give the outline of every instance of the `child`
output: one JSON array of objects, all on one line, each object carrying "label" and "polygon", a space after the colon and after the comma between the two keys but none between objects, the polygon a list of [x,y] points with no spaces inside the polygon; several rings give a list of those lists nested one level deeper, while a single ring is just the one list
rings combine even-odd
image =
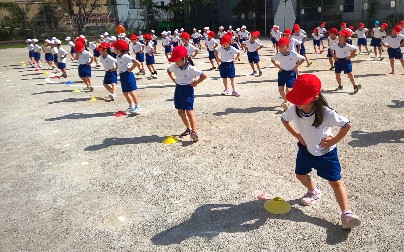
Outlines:
[{"label": "child", "polygon": [[92,51],[93,57],[94,62],[96,63],[96,67],[100,67],[101,66],[98,61],[97,58],[101,57],[100,56],[100,54],[98,50],[97,49],[97,44],[94,42],[90,42],[88,48]]},{"label": "child", "polygon": [[[139,62],[128,55],[127,51],[129,47],[125,41],[119,40],[114,43],[114,49],[117,56],[117,65],[120,77],[121,85],[123,94],[130,106],[124,111],[127,114],[131,113],[136,115],[140,114],[141,110],[139,104],[139,100],[136,94],[135,90],[137,90],[136,80],[134,75],[132,71],[135,67],[139,67]],[[144,37],[150,38],[148,42],[152,41],[151,40],[151,36],[147,33]],[[151,42],[150,45],[151,49],[153,50],[153,45]]]},{"label": "child", "polygon": [[178,30],[175,30],[172,37],[171,38],[173,47],[175,48],[176,47],[179,45],[179,39]]},{"label": "child", "polygon": [[241,31],[239,32],[240,40],[240,45],[242,50],[243,48],[246,53],[247,51],[247,49],[244,43],[243,42],[247,40],[248,38],[249,40],[250,34],[246,28],[246,27],[244,24],[241,28]]},{"label": "child", "polygon": [[195,58],[199,51],[196,47],[189,43],[190,37],[190,35],[186,32],[182,32],[180,37],[184,47],[187,49],[188,53],[188,59],[193,65],[193,58]]},{"label": "child", "polygon": [[348,39],[347,37],[347,43],[351,45],[352,45],[352,41],[351,36],[352,34],[353,32],[351,28],[348,28],[346,23],[344,22],[343,21],[340,25],[341,31],[342,31],[346,30],[350,32],[348,33],[351,34],[349,37]]},{"label": "child", "polygon": [[315,53],[317,53],[317,46],[319,50],[320,55],[324,50],[321,50],[320,44],[322,39],[324,35],[319,33],[318,27],[317,29],[316,27],[313,31],[312,35],[314,39],[313,40],[313,45]]},{"label": "child", "polygon": [[401,25],[396,25],[392,30],[391,34],[382,40],[381,45],[387,47],[387,51],[389,56],[390,62],[391,70],[390,74],[395,74],[394,61],[394,59],[399,59],[400,62],[404,69],[404,61],[402,52],[400,47],[404,47],[404,35],[400,34],[402,29]]},{"label": "child", "polygon": [[299,25],[297,24],[295,24],[293,28],[294,34],[292,35],[292,39],[293,38],[300,42],[300,47],[299,45],[297,49],[297,53],[298,53],[304,57],[307,63],[307,67],[308,67],[313,63],[309,61],[306,54],[304,43],[306,41],[307,37],[308,36],[304,35],[305,31],[302,31]]},{"label": "child", "polygon": [[279,30],[278,26],[276,25],[274,25],[270,32],[271,40],[272,44],[274,49],[277,49],[277,45],[276,34]]},{"label": "child", "polygon": [[372,36],[371,43],[370,45],[374,47],[373,48],[375,55],[375,60],[378,60],[378,57],[377,52],[379,52],[379,57],[381,61],[382,59],[382,47],[381,42],[382,38],[387,37],[386,29],[388,28],[388,24],[384,23],[379,27],[379,21],[375,21],[375,26],[372,30],[371,35]]},{"label": "child", "polygon": [[362,45],[364,46],[369,56],[370,52],[368,49],[367,44],[367,38],[366,38],[368,34],[368,29],[364,27],[364,24],[360,22],[359,27],[354,33],[357,35],[358,40],[357,42],[359,50],[359,55],[361,52]]},{"label": "child", "polygon": [[57,52],[56,57],[55,57],[58,63],[57,64],[58,69],[62,72],[62,75],[59,77],[62,77],[67,78],[66,67],[66,61],[67,53],[65,49],[61,46],[61,41],[59,40],[54,40],[54,43],[53,43],[57,50],[56,50]]},{"label": "child", "polygon": [[324,45],[323,41],[325,34],[327,31],[325,27],[326,26],[326,22],[322,22],[320,26],[318,28],[317,26],[318,34],[324,35],[320,37],[321,44],[323,48],[323,51],[326,47]]},{"label": "child", "polygon": [[162,45],[165,51],[165,55],[167,59],[168,61],[168,59],[171,54],[172,49],[171,45],[171,41],[170,38],[167,37],[167,33],[168,32],[164,31],[161,33],[162,37]]},{"label": "child", "polygon": [[338,35],[338,30],[336,28],[332,28],[327,32],[329,33],[328,40],[328,51],[327,56],[329,60],[331,66],[329,70],[334,70],[334,64],[333,57],[330,47],[334,44],[339,42],[338,38],[337,33]]},{"label": "child", "polygon": [[97,51],[99,51],[100,55],[100,60],[104,68],[105,72],[105,74],[103,84],[104,86],[110,94],[109,95],[111,101],[115,101],[117,97],[117,92],[116,88],[117,80],[117,60],[110,55],[110,44],[105,42],[103,42],[97,47]]},{"label": "child", "polygon": [[48,64],[51,68],[52,71],[55,67],[54,62],[54,56],[52,54],[52,46],[54,42],[47,39],[46,39],[43,47],[42,48],[45,54],[45,59]]},{"label": "child", "polygon": [[32,39],[28,39],[24,42],[26,42],[28,51],[29,52],[28,57],[29,55],[29,64],[32,65],[33,65],[35,61],[34,58],[34,53],[33,48]]},{"label": "child", "polygon": [[300,51],[301,43],[301,42],[292,37],[292,31],[289,29],[285,29],[285,30],[282,34],[282,35],[290,40],[289,47],[289,51]]},{"label": "child", "polygon": [[[271,60],[275,67],[279,68],[278,77],[278,89],[279,93],[284,100],[284,101],[281,105],[285,112],[288,108],[286,96],[290,91],[293,87],[293,84],[296,79],[296,72],[299,66],[304,62],[305,58],[301,55],[294,51],[289,50],[289,46],[290,42],[289,38],[283,36],[278,42],[278,46],[279,52],[274,55]],[[279,64],[276,63],[276,60],[278,60]],[[285,92],[285,84],[286,86],[286,95]]]},{"label": "child", "polygon": [[91,64],[93,61],[93,56],[89,51],[85,50],[85,40],[80,38],[76,40],[75,48],[76,54],[77,52],[75,60],[78,60],[78,72],[79,76],[83,81],[86,86],[83,90],[92,92],[95,89],[92,87],[91,70]]},{"label": "child", "polygon": [[144,45],[144,37],[141,31],[139,31],[139,37],[138,35],[139,41],[142,45],[143,43]]},{"label": "child", "polygon": [[219,27],[218,36],[220,40],[225,34],[226,36],[227,32],[225,31],[223,26],[221,26]]},{"label": "child", "polygon": [[[200,35],[194,27],[193,31],[192,36],[191,36],[193,40],[193,44],[194,46],[199,48],[200,50],[201,48],[200,40],[201,36]],[[210,31],[206,33],[206,34],[210,33]],[[205,38],[207,39],[207,35]]]},{"label": "child", "polygon": [[152,41],[154,46],[153,49],[156,53],[157,51],[157,46],[158,42],[157,41],[157,36],[155,35],[155,31],[153,30],[151,30]]},{"label": "child", "polygon": [[[240,56],[240,50],[230,46],[231,41],[231,37],[229,35],[225,35],[221,40],[221,47],[218,47],[215,53],[216,60],[220,63],[219,67],[220,75],[223,80],[224,88],[225,88],[221,95],[227,95],[229,94],[227,78],[231,79],[230,80],[233,91],[232,92],[232,96],[238,97],[241,95],[236,91],[234,82],[235,74],[234,60],[238,60]],[[218,56],[219,52],[222,55],[220,60]],[[235,54],[237,56],[234,58]]]},{"label": "child", "polygon": [[71,49],[70,50],[71,59],[73,62],[74,57],[75,59],[76,53],[74,48],[75,44],[71,41],[71,39],[69,36],[65,38],[65,41],[67,41],[69,46],[70,46]]},{"label": "child", "polygon": [[260,35],[260,31],[253,31],[251,34],[251,38],[243,43],[247,49],[247,52],[248,60],[253,71],[250,75],[254,77],[257,73],[254,64],[257,66],[258,73],[257,77],[261,76],[262,74],[259,63],[260,60],[258,52],[262,47],[263,49],[263,44],[257,40]]},{"label": "child", "polygon": [[151,42],[152,38],[150,34],[146,34],[143,36],[145,43],[145,47],[146,61],[146,65],[151,74],[148,78],[149,79],[157,79],[158,77],[157,72],[154,66],[155,62],[154,56],[153,43]]},{"label": "child", "polygon": [[[180,136],[185,136],[189,135],[194,142],[198,141],[197,127],[196,120],[193,110],[194,98],[194,88],[200,83],[208,77],[200,70],[187,61],[188,55],[187,49],[183,46],[179,46],[174,49],[169,62],[176,62],[169,67],[167,71],[169,76],[176,85],[174,96],[174,101],[175,107],[178,111],[178,113],[186,127],[186,130]],[[196,81],[195,77],[199,77]]]},{"label": "child", "polygon": [[351,58],[355,55],[357,48],[356,46],[348,44],[347,41],[351,35],[351,34],[348,30],[344,30],[339,33],[338,42],[330,46],[331,51],[335,64],[334,62],[335,69],[336,79],[338,83],[338,87],[337,87],[336,91],[344,89],[341,83],[341,73],[343,69],[345,75],[347,74],[354,88],[354,93],[357,93],[361,87],[361,85],[356,85],[354,77],[352,73],[352,65]]},{"label": "child", "polygon": [[[303,205],[308,206],[321,197],[321,191],[319,187],[309,175],[313,168],[317,171],[317,175],[328,181],[334,192],[336,199],[341,210],[341,220],[343,229],[350,229],[360,225],[362,221],[350,209],[346,190],[341,179],[341,167],[338,157],[336,144],[343,138],[344,138],[352,126],[347,118],[340,115],[329,107],[327,102],[320,92],[321,90],[321,81],[315,75],[309,74],[305,74],[298,77],[295,82],[293,90],[286,97],[293,105],[281,117],[282,122],[285,127],[298,141],[298,149],[295,172],[297,179],[307,188],[307,192],[300,200]],[[334,137],[332,133],[332,127],[340,127],[339,131]]]},{"label": "child", "polygon": [[136,56],[135,55],[136,60],[140,63],[140,71],[136,74],[140,74],[145,75],[144,64],[145,59],[144,58],[144,54],[145,46],[138,41],[138,37],[134,34],[132,35],[131,35],[130,39],[132,42],[133,52],[134,52]]},{"label": "child", "polygon": [[33,39],[32,41],[33,49],[33,53],[34,59],[39,68],[42,68],[40,58],[41,60],[41,53],[40,53],[42,49],[37,43],[38,43],[38,40],[37,39]]},{"label": "child", "polygon": [[[214,53],[216,49],[219,45],[214,38],[215,34],[214,31],[212,31],[208,34],[208,38],[205,44],[208,50],[209,56],[209,60],[212,66],[213,67],[209,70],[213,70],[216,69],[215,65],[213,60],[216,59],[215,54],[216,53]],[[216,60],[218,66],[219,68],[219,64]]]}]

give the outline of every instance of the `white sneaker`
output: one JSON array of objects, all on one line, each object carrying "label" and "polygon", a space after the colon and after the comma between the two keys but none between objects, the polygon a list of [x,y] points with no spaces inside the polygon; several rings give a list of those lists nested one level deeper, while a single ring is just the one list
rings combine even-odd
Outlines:
[{"label": "white sneaker", "polygon": [[312,202],[320,198],[321,196],[321,192],[319,187],[317,185],[316,188],[314,190],[310,191],[308,190],[304,196],[300,199],[302,204],[306,206],[310,205]]},{"label": "white sneaker", "polygon": [[229,94],[229,90],[227,89],[226,89],[220,94],[224,95],[228,95]]},{"label": "white sneaker", "polygon": [[250,74],[250,76],[254,76],[258,73],[255,71],[254,71]]},{"label": "white sneaker", "polygon": [[108,97],[109,97],[111,101],[115,101],[115,97],[114,94],[109,94]]},{"label": "white sneaker", "polygon": [[154,74],[150,76],[154,79],[158,79],[158,75],[156,74]]},{"label": "white sneaker", "polygon": [[125,110],[124,111],[125,114],[130,114],[133,109],[133,108],[134,107],[130,106]]},{"label": "white sneaker", "polygon": [[139,115],[141,111],[140,107],[138,106],[134,108],[132,108],[131,113],[137,115]]},{"label": "white sneaker", "polygon": [[351,229],[355,227],[360,225],[361,223],[361,221],[358,216],[352,213],[352,211],[347,211],[341,214],[342,229]]}]

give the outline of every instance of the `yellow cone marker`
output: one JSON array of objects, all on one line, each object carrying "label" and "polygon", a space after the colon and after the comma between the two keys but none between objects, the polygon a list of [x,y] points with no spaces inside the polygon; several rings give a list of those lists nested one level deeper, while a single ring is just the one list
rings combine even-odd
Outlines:
[{"label": "yellow cone marker", "polygon": [[170,136],[168,136],[168,138],[167,136],[163,142],[165,144],[174,144],[178,142],[179,141],[176,137]]},{"label": "yellow cone marker", "polygon": [[45,75],[49,75],[49,72],[44,72]]},{"label": "yellow cone marker", "polygon": [[93,96],[90,98],[90,101],[97,101],[97,98]]},{"label": "yellow cone marker", "polygon": [[25,67],[26,65],[27,64],[23,64],[21,65]]},{"label": "yellow cone marker", "polygon": [[81,89],[75,89],[71,92],[76,93],[82,92],[79,90]]},{"label": "yellow cone marker", "polygon": [[20,61],[20,64],[24,64],[25,62],[24,61]]},{"label": "yellow cone marker", "polygon": [[273,214],[287,214],[291,209],[291,208],[290,204],[281,198],[280,197],[276,197],[276,198],[269,200],[264,203],[264,208],[269,212]]}]

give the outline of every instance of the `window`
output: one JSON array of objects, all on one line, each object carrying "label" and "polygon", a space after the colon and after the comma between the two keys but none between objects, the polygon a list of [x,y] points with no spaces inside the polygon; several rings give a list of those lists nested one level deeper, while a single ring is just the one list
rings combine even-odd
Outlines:
[{"label": "window", "polygon": [[162,8],[165,4],[164,1],[160,1]]},{"label": "window", "polygon": [[129,0],[129,9],[135,9],[136,7],[136,5],[135,0]]},{"label": "window", "polygon": [[354,12],[354,8],[355,4],[353,3],[356,1],[352,0],[344,0],[344,12]]}]

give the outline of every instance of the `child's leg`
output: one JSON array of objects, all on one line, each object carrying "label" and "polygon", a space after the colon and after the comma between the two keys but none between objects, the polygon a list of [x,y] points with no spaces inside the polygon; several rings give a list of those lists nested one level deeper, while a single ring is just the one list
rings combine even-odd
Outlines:
[{"label": "child's leg", "polygon": [[80,77],[85,85],[88,86],[87,82],[86,81],[85,77]]},{"label": "child's leg", "polygon": [[140,64],[141,70],[144,70],[144,62],[141,62]]},{"label": "child's leg", "polygon": [[228,85],[227,78],[223,78],[223,83],[226,91],[228,89]]},{"label": "child's leg", "polygon": [[380,47],[378,48],[379,52],[379,57],[383,56],[382,55],[382,48]]},{"label": "child's leg", "polygon": [[404,59],[402,58],[400,59],[399,59],[401,64],[403,67],[404,69]]},{"label": "child's leg", "polygon": [[154,73],[151,66],[153,65],[147,65],[148,70],[153,74]]},{"label": "child's leg", "polygon": [[280,95],[286,104],[287,100],[286,97],[285,90],[284,86],[278,86],[278,90]]},{"label": "child's leg", "polygon": [[116,94],[117,92],[116,88],[116,84],[114,83],[113,83],[111,88],[112,94]]},{"label": "child's leg", "polygon": [[327,58],[329,59],[329,64],[330,62],[331,67],[334,67],[334,63],[332,57],[329,57],[331,58]]},{"label": "child's leg", "polygon": [[308,66],[312,63],[310,62],[309,61],[306,54],[302,55],[304,56]]},{"label": "child's leg", "polygon": [[347,193],[345,187],[340,179],[339,181],[329,181],[329,183],[334,191],[335,196],[341,210],[341,211],[345,211],[349,210],[349,207]]},{"label": "child's leg", "polygon": [[92,85],[92,78],[90,77],[86,77],[88,85],[90,88]]},{"label": "child's leg", "polygon": [[129,92],[129,97],[130,95],[131,100],[133,100],[134,104],[137,105],[139,104],[139,100],[137,96],[135,91],[133,90]]},{"label": "child's leg", "polygon": [[255,67],[253,62],[251,62],[250,65],[253,71],[254,73],[255,71]]},{"label": "child's leg", "polygon": [[129,105],[132,106],[134,105],[134,102],[132,98],[129,94],[128,92],[123,92],[123,94],[125,97]]},{"label": "child's leg", "polygon": [[308,174],[302,175],[296,174],[297,179],[309,190],[311,191],[315,189],[316,187],[316,185],[314,181]]},{"label": "child's leg", "polygon": [[169,54],[167,52],[165,55],[168,61],[169,58]]},{"label": "child's leg", "polygon": [[365,48],[368,54],[369,54],[369,50],[367,45],[364,45]]},{"label": "child's leg", "polygon": [[154,64],[152,65],[151,66],[151,67],[153,71],[154,74],[156,71]]},{"label": "child's leg", "polygon": [[189,121],[185,112],[185,110],[178,109],[178,113],[187,129],[191,129],[191,125]]},{"label": "child's leg", "polygon": [[316,45],[314,43],[313,47],[316,54],[317,52]]},{"label": "child's leg", "polygon": [[260,73],[261,71],[260,66],[258,61],[257,63],[255,63],[257,67],[257,69]]},{"label": "child's leg", "polygon": [[376,46],[372,47],[374,48],[374,52],[376,59],[377,57],[377,47]]},{"label": "child's leg", "polygon": [[107,91],[111,93],[113,93],[112,88],[108,85],[110,84],[103,84]]},{"label": "child's leg", "polygon": [[235,88],[235,85],[234,78],[230,78],[231,85],[233,90],[237,90]]},{"label": "child's leg", "polygon": [[342,86],[341,81],[341,73],[336,73],[336,79],[339,86]]},{"label": "child's leg", "polygon": [[361,47],[363,46],[359,45],[358,44],[359,52],[360,54],[361,52]]},{"label": "child's leg", "polygon": [[213,59],[210,59],[210,62],[213,68],[215,67]]},{"label": "child's leg", "polygon": [[187,110],[185,111],[190,124],[191,128],[193,132],[197,132],[197,125],[195,116],[193,110]]},{"label": "child's leg", "polygon": [[394,63],[394,58],[390,58],[390,62],[391,70],[392,70],[390,74],[393,74],[395,72]]},{"label": "child's leg", "polygon": [[352,85],[355,86],[356,84],[355,83],[355,79],[353,73],[352,75],[352,71],[351,73],[347,73],[347,75],[350,80]]}]

